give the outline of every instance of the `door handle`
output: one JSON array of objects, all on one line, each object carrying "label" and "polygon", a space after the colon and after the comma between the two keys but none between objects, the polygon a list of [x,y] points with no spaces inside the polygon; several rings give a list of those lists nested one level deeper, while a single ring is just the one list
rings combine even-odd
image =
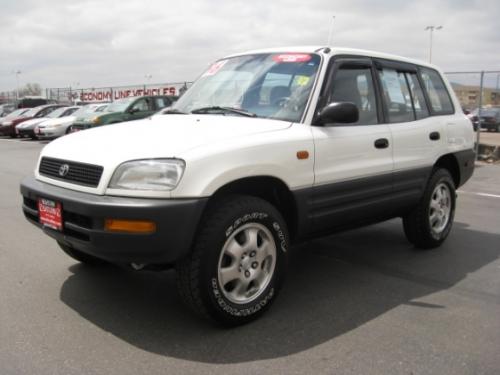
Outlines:
[{"label": "door handle", "polygon": [[380,139],[375,140],[374,144],[375,148],[382,149],[386,148],[389,146],[389,142],[388,139],[384,138],[380,138]]},{"label": "door handle", "polygon": [[440,133],[438,132],[431,132],[429,135],[429,139],[435,141],[440,139]]}]

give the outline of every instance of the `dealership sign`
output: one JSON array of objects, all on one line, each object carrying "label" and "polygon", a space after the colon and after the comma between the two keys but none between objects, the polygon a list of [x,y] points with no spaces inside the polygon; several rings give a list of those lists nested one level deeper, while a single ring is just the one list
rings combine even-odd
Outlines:
[{"label": "dealership sign", "polygon": [[109,102],[123,98],[132,97],[166,95],[180,95],[185,89],[185,84],[167,84],[169,85],[141,86],[113,88],[84,89],[68,92],[68,96],[73,100],[79,100],[83,102]]}]

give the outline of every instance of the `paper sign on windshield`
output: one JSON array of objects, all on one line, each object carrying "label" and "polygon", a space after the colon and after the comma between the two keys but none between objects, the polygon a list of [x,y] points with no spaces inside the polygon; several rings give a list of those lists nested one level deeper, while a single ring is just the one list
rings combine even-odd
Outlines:
[{"label": "paper sign on windshield", "polygon": [[203,75],[203,77],[207,76],[211,76],[214,75],[226,64],[227,60],[222,60],[212,64],[212,65]]},{"label": "paper sign on windshield", "polygon": [[290,53],[288,54],[283,54],[275,55],[272,57],[273,61],[274,61],[278,63],[289,63],[302,62],[306,62],[310,60],[312,55],[308,54],[294,53]]}]

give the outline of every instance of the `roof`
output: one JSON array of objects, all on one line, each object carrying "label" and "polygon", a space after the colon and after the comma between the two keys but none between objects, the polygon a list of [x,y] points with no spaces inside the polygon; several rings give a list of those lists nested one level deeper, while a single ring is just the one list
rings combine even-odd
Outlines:
[{"label": "roof", "polygon": [[[379,58],[395,60],[428,67],[435,69],[440,69],[436,66],[424,61],[386,53],[368,50],[331,46],[331,50],[330,55],[337,55],[341,54],[365,56],[375,57]],[[234,54],[226,57],[231,57],[250,54],[265,53],[322,53],[329,46],[289,46],[287,47],[283,47],[260,49],[248,51],[247,52]]]}]

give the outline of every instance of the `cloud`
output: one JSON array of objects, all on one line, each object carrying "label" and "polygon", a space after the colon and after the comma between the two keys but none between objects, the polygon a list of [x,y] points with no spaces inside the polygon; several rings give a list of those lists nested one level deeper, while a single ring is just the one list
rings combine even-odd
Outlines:
[{"label": "cloud", "polygon": [[429,34],[423,30],[429,24],[445,26],[434,34],[433,61],[445,70],[466,70],[499,69],[500,28],[497,16],[500,12],[499,1],[431,0],[412,1],[334,0],[312,0],[307,2],[295,0],[255,0],[251,2],[238,0],[166,2],[159,0],[127,1],[63,1],[16,0],[3,4],[0,16],[0,91],[15,88],[15,69],[21,69],[20,82],[37,82],[46,87],[65,87],[79,82],[81,88],[142,83],[146,74],[152,74],[152,82],[174,82],[192,80],[211,62],[224,55],[249,49],[288,45],[325,45],[327,41],[333,14],[333,44],[347,47],[371,49],[427,60],[429,47]]}]

